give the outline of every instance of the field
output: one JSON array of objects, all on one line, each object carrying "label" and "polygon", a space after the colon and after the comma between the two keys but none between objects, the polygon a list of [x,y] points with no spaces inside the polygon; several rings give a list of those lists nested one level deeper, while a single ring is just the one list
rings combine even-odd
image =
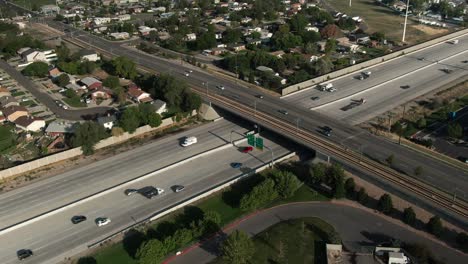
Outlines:
[{"label": "field", "polygon": [[[349,1],[339,0],[326,0],[326,3],[338,11],[345,13],[349,16],[359,16],[364,19],[364,23],[367,28],[366,32],[383,32],[389,40],[397,41],[401,41],[403,30],[404,17],[392,10],[384,6],[378,5],[374,0],[352,0],[352,6],[349,8]],[[419,24],[409,18],[406,35],[406,41],[410,44],[418,43],[435,37],[436,36],[446,34],[449,30],[430,27]]]},{"label": "field", "polygon": [[12,126],[6,125],[8,126],[2,125],[4,126],[0,126],[0,152],[4,151],[4,150],[8,149],[16,144],[15,139],[15,135],[12,131],[11,133]]},{"label": "field", "polygon": [[9,2],[12,2],[16,4],[28,8],[26,9],[31,9],[35,6],[39,8],[44,5],[51,4],[55,5],[56,1],[54,0],[12,0]]}]

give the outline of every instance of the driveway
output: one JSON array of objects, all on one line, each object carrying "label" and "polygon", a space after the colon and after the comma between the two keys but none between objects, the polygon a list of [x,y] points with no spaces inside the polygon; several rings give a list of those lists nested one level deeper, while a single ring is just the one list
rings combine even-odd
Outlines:
[{"label": "driveway", "polygon": [[[253,236],[273,225],[285,220],[306,217],[318,217],[332,225],[339,233],[342,239],[344,246],[352,251],[362,246],[374,245],[379,243],[388,241],[388,237],[392,237],[405,242],[413,242],[426,245],[435,256],[441,259],[446,263],[468,263],[468,256],[437,241],[430,239],[427,234],[414,230],[403,224],[396,223],[387,217],[372,212],[368,210],[343,204],[328,202],[307,202],[303,203],[294,203],[271,208],[248,216],[225,228],[224,232],[229,233],[237,229],[242,230]],[[221,240],[217,237],[208,241],[203,244],[194,246],[185,250],[181,255],[168,259],[166,263],[176,264],[195,263],[207,263],[214,259],[217,251],[218,245]]]},{"label": "driveway", "polygon": [[37,100],[43,104],[53,112],[59,118],[69,120],[85,120],[94,119],[98,115],[103,115],[113,108],[107,107],[100,107],[90,108],[79,110],[66,110],[56,105],[53,99],[45,91],[40,88],[33,82],[7,63],[6,61],[0,60],[0,67],[14,79],[22,86],[30,92]]}]

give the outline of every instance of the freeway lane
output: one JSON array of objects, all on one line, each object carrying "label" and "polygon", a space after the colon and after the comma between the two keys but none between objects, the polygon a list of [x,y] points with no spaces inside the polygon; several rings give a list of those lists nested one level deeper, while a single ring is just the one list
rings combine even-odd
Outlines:
[{"label": "freeway lane", "polygon": [[[164,167],[189,157],[226,144],[230,139],[230,134],[232,130],[243,133],[248,130],[228,121],[222,120],[217,122],[206,124],[189,131],[166,137],[149,144],[79,168],[64,173],[0,195],[0,230],[50,210],[100,191],[110,187]],[[194,136],[198,137],[198,143],[186,148],[182,147],[178,144],[183,136]],[[239,135],[234,134],[233,139],[240,139]]]},{"label": "freeway lane", "polygon": [[[359,128],[351,126],[339,120],[332,119],[320,113],[311,111],[297,104],[288,102],[266,94],[264,99],[259,100],[254,96],[261,92],[244,86],[224,77],[201,71],[192,72],[189,78],[183,76],[191,85],[202,87],[201,82],[209,81],[209,93],[216,91],[221,94],[253,108],[255,100],[258,110],[286,121],[292,124],[298,124],[301,129],[320,135],[320,127],[327,125],[334,129],[333,136],[328,138],[336,144],[344,146],[356,152],[362,151],[364,155],[383,162],[390,154],[394,154],[396,158],[395,166],[398,171],[412,176],[415,168],[421,165],[425,170],[419,178],[450,193],[454,193],[459,197],[464,197],[468,191],[467,171],[455,168],[443,162],[431,158],[397,145],[382,138],[374,136]],[[95,36],[91,36],[84,32],[78,31],[80,35],[78,39],[85,44],[92,44],[93,48],[108,52],[111,48],[114,55],[126,56],[131,58],[140,65],[158,72],[169,72],[182,74],[188,68],[177,63],[121,47],[117,44],[99,38]],[[223,85],[227,88],[223,92],[213,88],[217,85]],[[279,109],[288,109],[289,115],[278,114]],[[57,22],[49,22],[55,27],[62,29],[63,25],[57,26]],[[430,54],[432,48],[421,51]],[[374,175],[369,176],[378,181],[380,179]],[[464,223],[467,223],[466,219],[458,219]],[[293,135],[288,135],[291,139],[296,140]],[[419,56],[416,51],[412,56]],[[407,194],[410,198],[415,195]],[[314,149],[316,146],[308,145]],[[402,64],[401,69],[406,67]],[[455,45],[451,47],[459,47]]]},{"label": "freeway lane", "polygon": [[[2,260],[2,264],[19,263],[20,261],[16,259],[16,250],[23,248],[30,248],[35,252],[34,256],[20,263],[54,263],[86,249],[86,246],[144,219],[159,211],[240,174],[245,170],[249,170],[269,162],[271,157],[270,151],[260,151],[256,150],[247,154],[241,152],[235,147],[230,147],[224,150],[197,159],[141,181],[123,186],[105,195],[80,205],[75,206],[66,210],[18,229],[6,233],[0,236],[0,256]],[[149,200],[138,194],[126,196],[123,191],[128,188],[138,188],[151,185],[165,189],[165,193],[159,197]],[[273,143],[269,140],[265,140],[265,145],[272,148],[277,158],[290,152],[285,148]],[[100,228],[95,225],[94,219],[103,216],[110,217],[112,221],[109,225]],[[87,216],[88,220],[74,226],[69,219],[76,214],[82,214]],[[185,190],[177,194],[172,192],[170,186],[180,184],[186,186]],[[229,165],[233,162],[241,162],[244,166],[240,169],[234,169]]]}]

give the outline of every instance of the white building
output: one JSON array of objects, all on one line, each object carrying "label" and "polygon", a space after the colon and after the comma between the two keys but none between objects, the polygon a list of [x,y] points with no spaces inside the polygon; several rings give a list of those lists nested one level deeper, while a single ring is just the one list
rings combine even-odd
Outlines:
[{"label": "white building", "polygon": [[94,24],[98,26],[99,25],[107,24],[111,22],[111,18],[109,17],[94,17],[93,20]]},{"label": "white building", "polygon": [[185,38],[186,41],[193,41],[197,39],[196,34],[194,33],[190,33],[186,35]]},{"label": "white building", "polygon": [[152,102],[152,103],[154,106],[156,114],[157,113],[161,115],[162,114],[168,111],[167,110],[166,102],[158,99]]},{"label": "white building", "polygon": [[408,257],[403,254],[405,253],[399,252],[389,252],[388,255],[388,264],[405,264],[410,263],[410,261]]},{"label": "white building", "polygon": [[22,49],[18,51],[19,55],[23,58],[23,61],[29,64],[35,62],[41,61],[45,62],[49,62],[57,60],[57,55],[54,50],[52,50],[40,51],[29,48],[27,49]]},{"label": "white building", "polygon": [[26,131],[31,131],[35,132],[39,131],[44,128],[46,124],[44,120],[40,118],[37,118],[29,116],[22,116],[18,118],[17,118],[14,122],[17,127]]},{"label": "white building", "polygon": [[108,35],[116,40],[122,40],[129,39],[130,37],[130,36],[128,32],[113,32],[115,33],[111,33]]},{"label": "white building", "polygon": [[95,62],[100,60],[100,58],[99,54],[94,51],[88,50],[82,50],[79,52],[80,56],[80,60],[83,61],[88,61]]}]

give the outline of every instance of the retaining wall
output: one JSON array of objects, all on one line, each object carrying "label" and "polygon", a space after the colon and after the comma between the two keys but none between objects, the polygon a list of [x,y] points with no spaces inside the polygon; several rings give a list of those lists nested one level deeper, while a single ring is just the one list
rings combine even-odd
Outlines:
[{"label": "retaining wall", "polygon": [[468,29],[464,29],[426,42],[409,47],[405,49],[394,52],[381,57],[369,60],[346,68],[302,82],[297,84],[292,85],[282,89],[282,96],[310,87],[329,80],[335,78],[357,71],[362,70],[366,68],[389,60],[404,55],[429,47],[442,42],[468,34]]}]

